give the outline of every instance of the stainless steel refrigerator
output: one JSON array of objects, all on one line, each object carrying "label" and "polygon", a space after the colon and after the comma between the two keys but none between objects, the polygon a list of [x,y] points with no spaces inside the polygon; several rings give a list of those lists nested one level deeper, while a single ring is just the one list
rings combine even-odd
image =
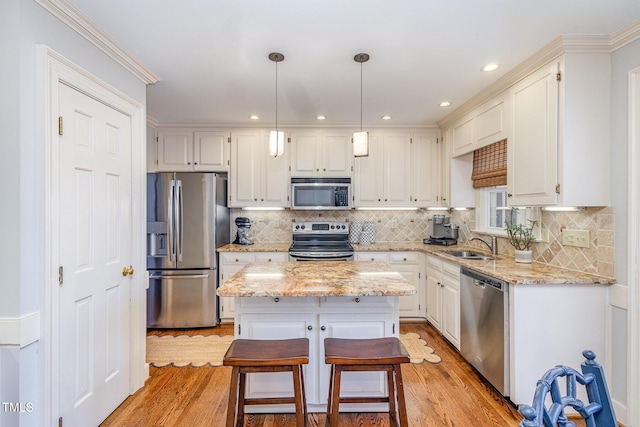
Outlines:
[{"label": "stainless steel refrigerator", "polygon": [[147,173],[147,268],[149,275],[149,287],[147,291],[147,328],[185,328],[215,326],[218,322],[216,287],[218,278],[217,248],[230,242],[230,222],[227,204],[227,180],[225,174],[182,172]]}]

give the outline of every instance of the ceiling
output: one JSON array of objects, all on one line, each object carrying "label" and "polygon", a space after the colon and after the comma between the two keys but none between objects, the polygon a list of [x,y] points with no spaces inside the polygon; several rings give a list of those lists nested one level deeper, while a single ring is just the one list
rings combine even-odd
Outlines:
[{"label": "ceiling", "polygon": [[[149,116],[160,123],[199,123],[273,126],[276,113],[276,64],[268,59],[269,52],[282,52],[286,60],[277,64],[278,122],[282,125],[314,125],[319,114],[327,116],[322,126],[360,126],[360,87],[362,70],[362,121],[367,126],[383,125],[422,126],[432,125],[560,35],[607,35],[628,25],[640,17],[640,1],[634,0],[370,0],[68,0],[111,36],[136,58],[161,77],[161,81],[148,87],[147,110]],[[500,63],[500,69],[491,73],[482,72],[481,67],[488,62]],[[362,65],[354,61],[354,54],[367,52],[372,58]],[[453,103],[447,108],[437,106],[444,99]],[[382,122],[382,115],[392,115],[392,121]],[[253,113],[261,117],[256,122],[248,119]]]}]

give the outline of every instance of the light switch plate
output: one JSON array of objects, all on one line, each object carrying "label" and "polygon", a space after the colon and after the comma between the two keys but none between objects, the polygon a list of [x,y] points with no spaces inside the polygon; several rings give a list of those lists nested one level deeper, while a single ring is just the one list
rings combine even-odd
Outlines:
[{"label": "light switch plate", "polygon": [[565,246],[572,246],[586,248],[590,248],[590,243],[589,232],[588,230],[566,229],[562,231],[562,244]]}]

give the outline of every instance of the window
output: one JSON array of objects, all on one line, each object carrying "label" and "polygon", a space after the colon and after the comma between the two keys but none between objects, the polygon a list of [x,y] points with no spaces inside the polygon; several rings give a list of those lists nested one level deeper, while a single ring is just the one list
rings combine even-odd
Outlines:
[{"label": "window", "polygon": [[[495,186],[493,187],[488,187],[477,190],[476,228],[475,231],[506,237],[505,224],[505,220],[519,224],[529,224],[529,220],[537,220],[540,225],[541,214],[540,208],[522,207],[509,207],[507,197],[507,186]],[[537,240],[541,240],[541,227],[537,227],[533,230]]]}]

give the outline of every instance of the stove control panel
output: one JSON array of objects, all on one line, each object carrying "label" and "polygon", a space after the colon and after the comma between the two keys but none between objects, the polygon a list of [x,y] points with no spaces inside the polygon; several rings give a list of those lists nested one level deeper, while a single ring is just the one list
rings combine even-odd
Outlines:
[{"label": "stove control panel", "polygon": [[296,222],[292,224],[292,232],[295,234],[349,234],[349,223],[345,222],[340,222],[324,221],[322,222]]}]

